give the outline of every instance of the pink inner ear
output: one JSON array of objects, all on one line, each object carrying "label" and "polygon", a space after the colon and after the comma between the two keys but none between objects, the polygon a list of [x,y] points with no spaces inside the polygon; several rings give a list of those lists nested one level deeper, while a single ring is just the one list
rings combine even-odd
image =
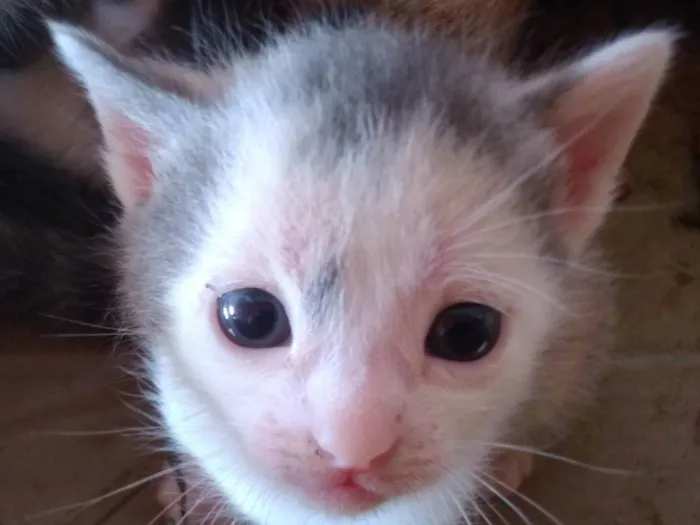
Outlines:
[{"label": "pink inner ear", "polygon": [[556,215],[556,221],[564,234],[571,239],[577,238],[591,227],[591,220],[602,215],[595,210],[606,205],[600,201],[607,186],[606,179],[610,174],[606,167],[610,162],[618,145],[615,141],[616,128],[619,124],[618,115],[608,114],[597,122],[595,112],[588,113],[584,111],[582,115],[573,115],[563,112],[553,115],[555,121],[552,127],[555,131],[557,142],[564,150],[567,172],[554,195],[555,200],[554,205],[556,209],[569,210]]},{"label": "pink inner ear", "polygon": [[595,180],[598,170],[604,158],[603,144],[599,144],[598,130],[590,129],[578,136],[576,135],[586,128],[587,122],[569,122],[565,129],[559,128],[559,144],[567,144],[566,148],[568,164],[568,175],[563,194],[563,205],[567,207],[575,207],[584,206],[587,200],[591,197],[591,193],[598,181]]},{"label": "pink inner ear", "polygon": [[111,125],[108,139],[109,145],[119,156],[125,172],[121,181],[122,191],[127,191],[133,200],[143,202],[150,197],[152,190],[154,173],[152,164],[148,154],[150,143],[150,137],[146,130],[119,112],[113,112],[106,118]]},{"label": "pink inner ear", "polygon": [[576,222],[591,214],[597,215],[591,207],[604,206],[600,199],[605,199],[611,181],[606,180],[613,175],[610,171],[620,148],[620,140],[618,136],[624,128],[626,117],[624,108],[615,108],[615,110],[601,116],[592,111],[587,115],[577,116],[561,114],[554,117],[558,120],[553,126],[558,142],[564,149],[567,162],[567,176],[557,195],[557,205],[566,208],[576,208],[562,217],[568,227],[576,226]]}]

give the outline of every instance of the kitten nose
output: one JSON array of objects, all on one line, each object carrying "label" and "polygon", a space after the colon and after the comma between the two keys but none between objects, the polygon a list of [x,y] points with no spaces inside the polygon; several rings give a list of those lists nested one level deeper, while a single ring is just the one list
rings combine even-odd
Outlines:
[{"label": "kitten nose", "polygon": [[[334,365],[333,373],[338,374],[338,368],[345,373],[335,377],[323,369],[311,377],[307,384],[307,400],[311,418],[310,433],[317,447],[317,452],[327,465],[337,469],[361,471],[376,468],[386,463],[395,453],[403,428],[406,394],[405,382],[402,376],[397,376],[393,361],[387,364],[376,358],[372,365],[360,367],[356,363],[351,366],[344,363]],[[340,385],[329,392],[329,385]]]},{"label": "kitten nose", "polygon": [[349,430],[342,434],[333,436],[324,435],[325,439],[317,440],[319,456],[326,458],[337,469],[360,472],[382,468],[392,459],[397,447],[398,434],[391,428],[379,428],[371,428],[365,433],[358,433],[356,429]]}]

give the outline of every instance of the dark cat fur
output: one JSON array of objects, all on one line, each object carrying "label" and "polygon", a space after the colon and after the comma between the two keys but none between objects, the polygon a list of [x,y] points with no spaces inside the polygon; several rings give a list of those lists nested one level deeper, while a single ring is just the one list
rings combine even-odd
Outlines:
[{"label": "dark cat fur", "polygon": [[102,322],[110,309],[114,277],[110,264],[108,232],[121,210],[107,187],[94,187],[83,183],[49,160],[30,150],[22,143],[8,139],[0,140],[0,311],[15,314],[41,313],[85,321]]}]

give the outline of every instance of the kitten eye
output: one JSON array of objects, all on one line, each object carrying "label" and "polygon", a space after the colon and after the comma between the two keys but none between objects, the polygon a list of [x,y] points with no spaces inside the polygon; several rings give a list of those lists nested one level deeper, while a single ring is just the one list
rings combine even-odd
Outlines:
[{"label": "kitten eye", "polygon": [[440,312],[435,319],[428,333],[426,340],[427,353],[435,357],[446,360],[464,362],[475,361],[484,357],[491,351],[497,342],[500,335],[501,313],[487,306],[475,303],[458,303],[447,308]]},{"label": "kitten eye", "polygon": [[285,345],[291,336],[291,329],[284,307],[278,299],[268,292],[257,288],[244,288],[224,293],[218,297],[218,318],[219,324],[227,338],[237,345],[246,348],[270,348]]}]

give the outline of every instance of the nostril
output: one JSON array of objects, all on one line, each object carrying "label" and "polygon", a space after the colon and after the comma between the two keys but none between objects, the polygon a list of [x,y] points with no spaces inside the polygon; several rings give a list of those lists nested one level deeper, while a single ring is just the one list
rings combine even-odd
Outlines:
[{"label": "nostril", "polygon": [[338,457],[329,451],[320,446],[316,446],[314,452],[317,457],[333,463],[338,470],[348,473],[359,473],[384,468],[390,461],[395,454],[398,443],[394,443],[389,449],[367,460],[362,460],[358,457],[354,459],[348,458],[345,459]]},{"label": "nostril", "polygon": [[369,463],[369,469],[380,469],[384,467],[388,464],[395,453],[396,447],[395,443],[390,449],[374,457]]},{"label": "nostril", "polygon": [[321,447],[317,445],[314,450],[314,454],[318,457],[322,459],[328,460],[332,460],[333,459],[333,455],[332,454]]}]

